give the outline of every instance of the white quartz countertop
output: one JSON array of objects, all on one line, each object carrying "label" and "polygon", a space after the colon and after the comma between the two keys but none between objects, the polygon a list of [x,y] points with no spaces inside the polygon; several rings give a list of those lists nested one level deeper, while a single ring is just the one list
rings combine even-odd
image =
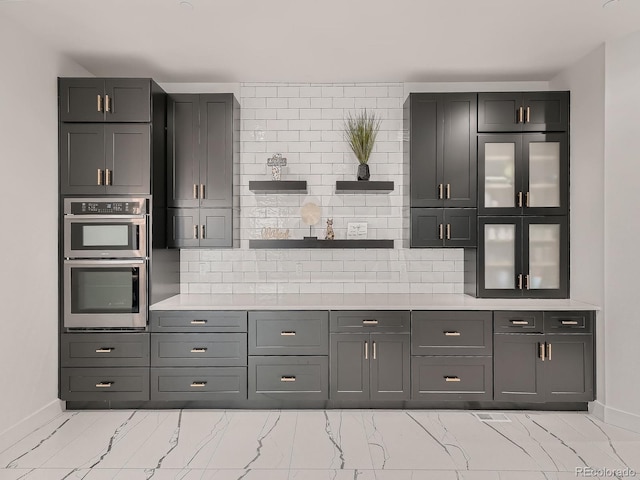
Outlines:
[{"label": "white quartz countertop", "polygon": [[569,299],[479,299],[461,294],[301,294],[246,294],[226,295],[180,294],[151,305],[150,310],[302,310],[539,310],[600,310],[597,306]]}]

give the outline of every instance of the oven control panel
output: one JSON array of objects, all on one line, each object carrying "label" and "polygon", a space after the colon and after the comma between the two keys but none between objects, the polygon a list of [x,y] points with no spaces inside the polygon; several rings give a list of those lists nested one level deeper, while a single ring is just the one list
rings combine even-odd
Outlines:
[{"label": "oven control panel", "polygon": [[98,200],[86,199],[81,199],[73,200],[67,199],[65,206],[65,214],[80,215],[142,215],[147,213],[146,204],[146,200],[142,199],[126,199],[110,200],[102,199]]}]

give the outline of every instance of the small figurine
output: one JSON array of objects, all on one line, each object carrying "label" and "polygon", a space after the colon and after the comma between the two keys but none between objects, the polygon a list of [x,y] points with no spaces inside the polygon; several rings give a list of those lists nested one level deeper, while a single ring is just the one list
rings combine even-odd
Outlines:
[{"label": "small figurine", "polygon": [[327,219],[327,226],[326,231],[325,240],[334,240],[334,231],[332,226],[333,224],[333,219]]},{"label": "small figurine", "polygon": [[279,166],[273,166],[272,169],[272,178],[274,181],[278,181],[281,180],[281,167]]}]

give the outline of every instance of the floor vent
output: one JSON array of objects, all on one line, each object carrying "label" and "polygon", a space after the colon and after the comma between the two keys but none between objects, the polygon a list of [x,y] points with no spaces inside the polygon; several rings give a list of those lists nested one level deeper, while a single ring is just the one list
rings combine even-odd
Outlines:
[{"label": "floor vent", "polygon": [[488,413],[483,412],[479,413],[472,413],[479,421],[486,422],[512,422],[505,414],[501,413]]}]

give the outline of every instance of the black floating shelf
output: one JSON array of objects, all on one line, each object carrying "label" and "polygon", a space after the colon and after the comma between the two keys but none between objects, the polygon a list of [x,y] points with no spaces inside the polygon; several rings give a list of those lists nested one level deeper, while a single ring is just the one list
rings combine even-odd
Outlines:
[{"label": "black floating shelf", "polygon": [[249,248],[256,249],[271,249],[275,248],[286,249],[317,248],[363,248],[390,249],[394,248],[394,240],[369,239],[355,240],[342,239],[334,240],[312,239],[257,239],[255,240],[249,240]]},{"label": "black floating shelf", "polygon": [[370,192],[387,193],[394,190],[394,181],[336,181],[336,193],[357,193]]},{"label": "black floating shelf", "polygon": [[280,181],[273,180],[271,181],[249,181],[249,190],[254,192],[263,193],[307,193],[307,183],[305,180],[287,181],[280,180]]}]

